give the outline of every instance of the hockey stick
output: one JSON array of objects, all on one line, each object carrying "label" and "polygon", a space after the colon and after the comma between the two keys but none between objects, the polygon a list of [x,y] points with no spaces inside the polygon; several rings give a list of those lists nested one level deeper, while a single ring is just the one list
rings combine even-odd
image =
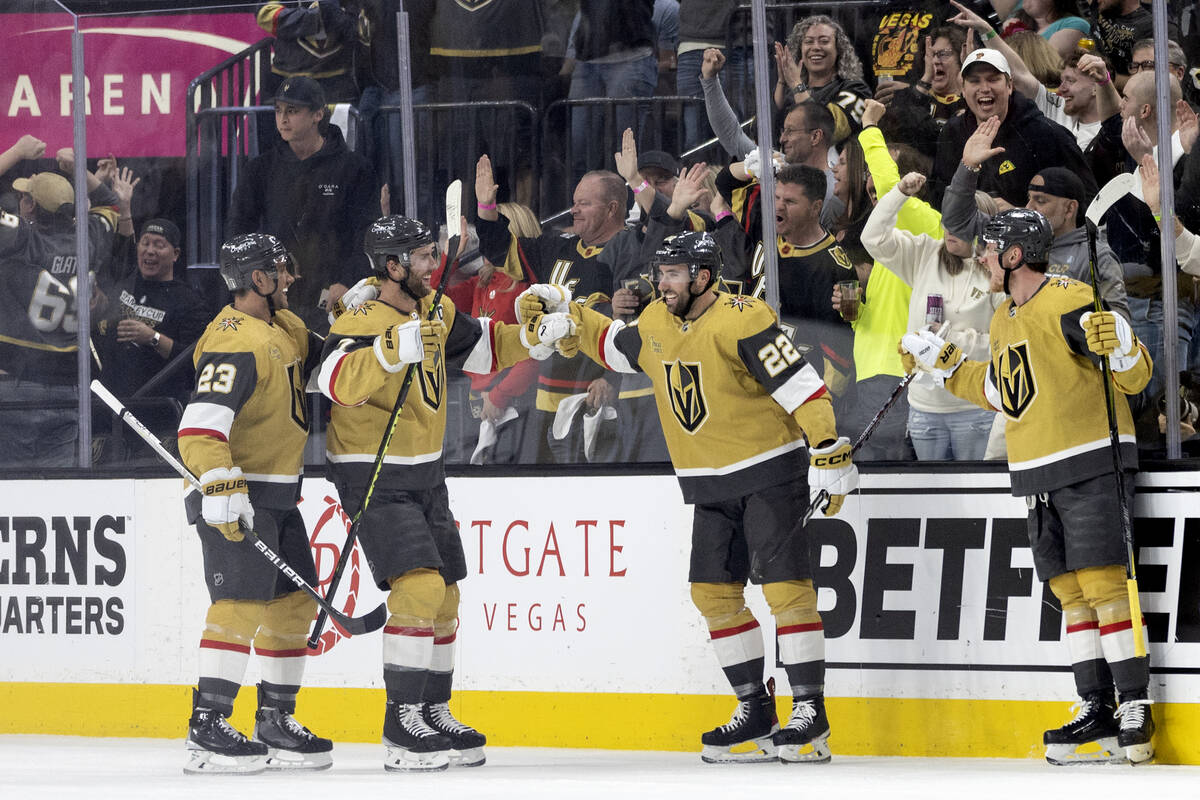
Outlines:
[{"label": "hockey stick", "polygon": [[[410,363],[406,370],[404,379],[379,446],[369,481],[360,506],[352,519],[345,543],[341,550],[327,589],[326,597],[331,599],[338,587],[357,539],[359,529],[368,507],[387,452],[416,373],[418,364]],[[432,321],[438,310],[460,245],[462,181],[456,179],[446,188],[445,207],[447,232],[449,236],[445,265],[439,284],[429,310],[428,319]],[[325,621],[325,615],[323,611],[318,616],[307,643],[309,649],[317,649]]]},{"label": "hockey stick", "polygon": [[[862,447],[919,372],[915,370],[905,375],[892,392],[883,405],[853,443],[851,451],[851,457]],[[809,505],[802,519],[802,526],[808,523],[816,509],[829,499],[829,493],[822,489]],[[934,333],[939,336],[944,333],[949,323],[943,322]]]},{"label": "hockey stick", "polygon": [[[1126,495],[1125,477],[1120,451],[1120,444],[1111,366],[1107,357],[1100,357],[1101,361],[1110,444],[1121,516],[1122,531],[1126,552],[1127,591],[1134,637],[1135,657],[1146,657],[1146,650],[1135,566],[1132,515]],[[1132,173],[1122,173],[1105,184],[1085,212],[1090,266],[1090,280],[1093,291],[1093,305],[1096,312],[1102,311],[1097,264],[1097,239],[1099,222],[1116,201],[1128,194],[1134,186],[1135,178]]]},{"label": "hockey stick", "polygon": [[[253,530],[243,525],[242,530],[247,540],[252,544],[256,551],[269,561],[299,589],[314,599],[322,610],[333,618],[336,624],[352,636],[366,634],[383,627],[387,617],[386,605],[382,603],[364,617],[353,617],[346,615],[329,605],[289,564],[262,541]],[[200,492],[201,484],[186,466],[165,449],[156,437],[105,387],[97,380],[93,380],[90,386],[93,393],[98,397],[120,418],[127,424],[170,466],[196,490]]]}]

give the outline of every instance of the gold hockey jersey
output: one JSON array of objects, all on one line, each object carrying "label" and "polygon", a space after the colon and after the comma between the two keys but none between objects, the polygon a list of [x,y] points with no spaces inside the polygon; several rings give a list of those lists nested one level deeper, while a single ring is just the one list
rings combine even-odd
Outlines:
[{"label": "gold hockey jersey", "polygon": [[[1020,496],[1053,490],[1113,471],[1103,378],[1098,359],[1088,348],[1079,318],[1094,307],[1091,286],[1062,276],[1053,276],[1025,303],[1017,307],[1010,297],[994,314],[990,326],[990,362],[965,361],[945,385],[953,393],[986,408],[1002,411],[1007,419],[1006,434],[1012,494]],[[1152,366],[1149,354],[1139,342],[1143,357],[1129,371],[1113,373],[1122,465],[1129,470],[1137,466],[1137,450],[1132,418],[1125,395],[1138,393],[1149,381]]]},{"label": "gold hockey jersey", "polygon": [[198,341],[194,356],[196,379],[193,394],[181,418],[177,439],[183,461],[196,476],[218,467],[240,467],[248,481],[252,504],[285,509],[296,504],[308,426],[304,390],[304,364],[308,351],[308,332],[302,320],[290,311],[278,310],[271,324],[228,305],[210,323]]},{"label": "gold hockey jersey", "polygon": [[[389,327],[427,316],[432,296],[421,301],[419,312],[408,314],[380,301],[368,302],[340,316],[332,327],[323,350],[318,380],[321,391],[334,402],[326,438],[328,459],[335,474],[358,486],[369,481],[379,447],[408,370],[392,373],[385,371],[372,350],[375,338]],[[519,338],[520,327],[473,317],[455,310],[453,302],[443,295],[438,313],[447,324],[447,333],[436,356],[417,365],[414,377],[386,453],[380,476],[383,485],[401,489],[428,489],[445,480],[442,453],[446,422],[446,364],[471,372],[487,374],[498,371],[529,357]]]},{"label": "gold hockey jersey", "polygon": [[651,379],[664,434],[686,503],[711,502],[735,497],[792,480],[804,480],[808,464],[802,427],[794,415],[803,404],[825,405],[821,428],[808,432],[819,440],[833,435],[825,384],[780,328],[776,313],[763,301],[718,292],[715,303],[695,320],[683,320],[671,313],[661,299],[651,303],[636,322],[628,325],[584,309],[580,350],[608,368],[620,372],[642,371]]}]

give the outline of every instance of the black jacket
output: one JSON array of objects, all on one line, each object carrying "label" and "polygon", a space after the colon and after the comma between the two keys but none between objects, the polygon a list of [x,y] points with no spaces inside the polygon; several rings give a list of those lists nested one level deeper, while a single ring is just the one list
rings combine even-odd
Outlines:
[{"label": "black jacket", "polygon": [[[992,147],[1004,147],[1006,151],[984,161],[977,188],[989,193],[996,192],[1014,206],[1024,207],[1028,199],[1027,187],[1031,178],[1041,170],[1053,166],[1065,166],[1081,178],[1090,196],[1097,191],[1095,179],[1072,134],[1064,127],[1046,118],[1031,101],[1015,93],[1010,97],[1008,112],[995,137]],[[931,177],[930,196],[934,205],[940,209],[942,196],[961,160],[966,141],[976,130],[978,123],[974,115],[969,112],[949,120],[942,131]]]},{"label": "black jacket", "polygon": [[289,301],[293,310],[309,322],[305,312],[315,308],[322,289],[338,281],[348,287],[370,274],[370,267],[362,251],[363,233],[379,213],[379,193],[375,177],[366,159],[347,148],[339,127],[329,126],[323,148],[302,162],[282,140],[274,149],[249,161],[235,189],[228,220],[229,236],[258,231],[276,236],[295,258],[300,276],[289,291]]}]

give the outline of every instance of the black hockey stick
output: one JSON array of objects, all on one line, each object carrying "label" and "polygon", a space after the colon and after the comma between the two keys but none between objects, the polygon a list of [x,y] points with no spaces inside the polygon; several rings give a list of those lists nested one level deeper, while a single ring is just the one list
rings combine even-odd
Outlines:
[{"label": "black hockey stick", "polygon": [[[903,377],[882,406],[853,443],[851,451],[852,457],[861,448],[873,433],[919,372],[915,370]],[[802,525],[807,525],[816,509],[829,499],[828,491],[821,490],[808,507],[802,521]],[[934,333],[940,336],[946,331],[948,323],[943,323]]]},{"label": "black hockey stick", "polygon": [[[329,583],[326,596],[332,598],[338,587],[357,539],[359,528],[363,521],[392,438],[415,376],[418,364],[410,363],[406,369],[405,376],[376,455],[371,476],[361,503],[351,521],[351,525]],[[462,180],[455,180],[447,187],[445,203],[446,224],[449,237],[444,270],[428,313],[428,319],[432,321],[437,313],[460,245]],[[323,610],[318,616],[307,643],[309,649],[317,649],[325,621],[325,615]]]},{"label": "black hockey stick", "polygon": [[[387,617],[386,604],[381,604],[363,617],[351,617],[330,606],[289,564],[262,541],[252,529],[242,524],[242,531],[249,542],[260,555],[268,560],[300,590],[305,592],[316,601],[322,612],[332,617],[337,625],[353,636],[369,633],[383,627]],[[198,492],[202,485],[186,466],[165,449],[156,437],[113,395],[98,380],[92,380],[91,389],[110,409],[136,432],[156,453]]]},{"label": "black hockey stick", "polygon": [[[1146,651],[1136,573],[1133,532],[1132,512],[1127,499],[1125,477],[1121,455],[1115,396],[1109,359],[1103,355],[1100,359],[1103,380],[1111,451],[1121,517],[1122,531],[1126,552],[1127,591],[1134,637],[1135,657],[1146,657]],[[1132,190],[1136,179],[1132,173],[1124,173],[1115,177],[1103,186],[1085,212],[1085,219],[1090,265],[1090,280],[1093,290],[1093,305],[1096,312],[1102,311],[1097,264],[1097,247],[1098,227],[1101,220],[1114,203]]]}]

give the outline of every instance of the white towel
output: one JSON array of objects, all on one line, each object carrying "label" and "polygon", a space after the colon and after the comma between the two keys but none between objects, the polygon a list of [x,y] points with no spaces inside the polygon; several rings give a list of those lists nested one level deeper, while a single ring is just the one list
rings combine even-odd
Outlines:
[{"label": "white towel", "polygon": [[[552,427],[552,434],[556,440],[560,440],[566,437],[580,412],[585,406],[588,396],[586,392],[567,397],[559,403]],[[612,406],[602,406],[598,411],[590,412],[585,410],[582,417],[585,458],[590,462],[594,456],[596,436],[601,422],[617,419],[618,414]]]},{"label": "white towel", "polygon": [[509,406],[505,410],[500,419],[495,422],[487,420],[481,420],[480,425],[478,443],[470,459],[471,465],[481,465],[483,461],[483,454],[486,449],[494,445],[497,439],[499,427],[519,416],[516,408]]}]

